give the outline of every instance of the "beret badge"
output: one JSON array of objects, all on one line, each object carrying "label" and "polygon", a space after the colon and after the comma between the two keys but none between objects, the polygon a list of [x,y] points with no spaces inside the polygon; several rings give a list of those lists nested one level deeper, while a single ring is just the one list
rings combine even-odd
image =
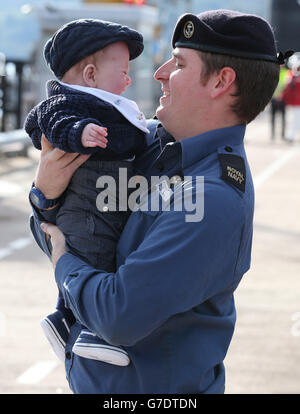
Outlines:
[{"label": "beret badge", "polygon": [[189,20],[184,24],[183,31],[184,36],[188,39],[192,37],[194,33],[194,26],[193,22]]}]

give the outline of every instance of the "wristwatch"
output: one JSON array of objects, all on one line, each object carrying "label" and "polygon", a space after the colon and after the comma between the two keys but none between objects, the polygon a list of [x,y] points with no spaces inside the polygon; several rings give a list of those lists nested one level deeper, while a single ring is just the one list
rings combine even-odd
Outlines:
[{"label": "wristwatch", "polygon": [[34,183],[33,183],[29,194],[29,198],[33,205],[39,209],[40,210],[48,209],[55,206],[55,205],[59,203],[60,199],[61,198],[51,199],[47,199],[44,195],[39,189],[35,187]]}]

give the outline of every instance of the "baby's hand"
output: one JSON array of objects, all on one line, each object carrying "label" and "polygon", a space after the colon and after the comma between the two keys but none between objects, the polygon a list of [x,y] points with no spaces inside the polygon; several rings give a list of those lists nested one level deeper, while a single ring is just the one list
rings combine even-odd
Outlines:
[{"label": "baby's hand", "polygon": [[81,138],[81,142],[83,146],[83,147],[87,148],[88,147],[94,147],[98,146],[102,148],[106,148],[108,142],[106,138],[107,134],[107,128],[98,126],[98,125],[92,123],[88,123],[83,130]]}]

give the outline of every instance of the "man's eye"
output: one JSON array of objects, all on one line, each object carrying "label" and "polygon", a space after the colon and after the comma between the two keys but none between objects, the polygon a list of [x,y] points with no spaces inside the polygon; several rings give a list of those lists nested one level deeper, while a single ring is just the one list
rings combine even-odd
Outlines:
[{"label": "man's eye", "polygon": [[184,66],[182,65],[177,62],[175,64],[176,69],[181,68]]}]

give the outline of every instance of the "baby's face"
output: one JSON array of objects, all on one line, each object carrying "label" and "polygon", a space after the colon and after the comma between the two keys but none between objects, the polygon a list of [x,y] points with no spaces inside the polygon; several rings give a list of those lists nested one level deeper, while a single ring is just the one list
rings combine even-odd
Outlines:
[{"label": "baby's face", "polygon": [[110,45],[103,49],[101,54],[97,55],[96,67],[97,69],[95,78],[96,82],[96,88],[104,90],[118,95],[122,94],[131,83],[131,80],[128,74],[129,70],[129,52],[127,44],[123,42],[118,42]]}]

